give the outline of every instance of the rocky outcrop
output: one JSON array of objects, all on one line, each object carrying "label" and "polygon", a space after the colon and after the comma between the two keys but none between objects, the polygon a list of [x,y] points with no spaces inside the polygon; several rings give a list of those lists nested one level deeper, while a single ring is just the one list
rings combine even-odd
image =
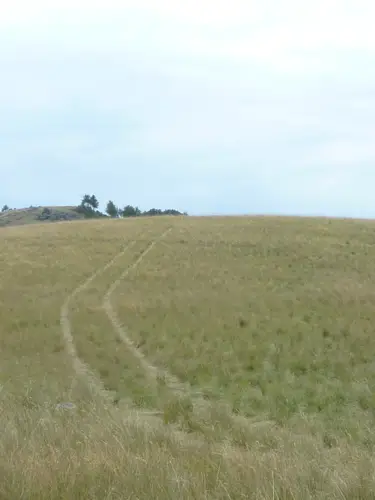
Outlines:
[{"label": "rocky outcrop", "polygon": [[72,211],[68,212],[54,210],[46,207],[38,216],[37,214],[37,220],[42,221],[51,221],[49,222],[65,221],[81,219],[83,217],[77,213]]}]

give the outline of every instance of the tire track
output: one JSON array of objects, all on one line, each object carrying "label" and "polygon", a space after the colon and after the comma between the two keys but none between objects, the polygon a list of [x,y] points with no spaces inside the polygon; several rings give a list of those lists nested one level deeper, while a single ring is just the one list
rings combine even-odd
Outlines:
[{"label": "tire track", "polygon": [[127,251],[136,243],[134,241],[127,244],[123,250],[119,253],[104,266],[96,271],[87,279],[83,282],[70,293],[65,300],[61,308],[60,315],[60,325],[63,338],[65,343],[66,351],[72,360],[73,368],[77,376],[80,377],[85,378],[88,385],[93,394],[100,396],[103,399],[109,402],[110,397],[102,382],[83,361],[79,357],[74,342],[70,317],[70,311],[71,305],[77,295],[86,289],[96,278],[107,270],[119,259],[124,256]]},{"label": "tire track", "polygon": [[140,363],[150,381],[154,383],[157,382],[158,377],[164,376],[168,384],[172,386],[177,390],[181,389],[181,384],[170,375],[164,372],[150,363],[145,356],[135,345],[128,335],[112,305],[111,298],[116,289],[119,285],[130,272],[136,268],[153,248],[159,240],[160,240],[170,232],[172,228],[169,228],[161,234],[158,238],[151,242],[148,246],[139,256],[133,264],[126,269],[110,287],[104,296],[102,305],[114,329],[118,336],[126,346],[131,353]]},{"label": "tire track", "polygon": [[[134,263],[129,266],[110,287],[104,296],[102,305],[118,336],[128,348],[134,357],[138,359],[146,374],[151,381],[157,383],[159,377],[163,377],[168,389],[177,396],[183,396],[192,398],[194,412],[208,412],[211,404],[198,392],[194,392],[189,383],[184,383],[167,371],[156,367],[149,362],[146,357],[134,344],[126,332],[111,304],[111,296],[124,278],[142,262],[160,240],[173,229],[169,228],[153,241],[148,246],[139,256]],[[113,407],[113,402],[110,392],[105,389],[103,382],[78,355],[74,342],[70,313],[71,306],[78,294],[84,291],[97,277],[105,272],[131,248],[137,241],[132,241],[126,245],[122,251],[101,268],[97,269],[92,275],[73,290],[66,298],[61,308],[60,317],[61,332],[65,343],[66,350],[72,361],[73,366],[76,376],[84,378],[93,395],[98,396],[106,405],[114,410],[122,412],[120,408]],[[126,420],[134,422],[142,426],[147,425],[153,428],[164,427],[163,420],[163,411],[153,410],[142,410],[136,409],[129,405],[125,411]],[[181,444],[200,447],[206,440],[179,429],[175,424],[168,425],[172,436]],[[247,418],[233,415],[234,419],[244,424]]]},{"label": "tire track", "polygon": [[147,358],[142,352],[134,343],[129,336],[124,326],[120,320],[111,302],[111,298],[116,289],[128,274],[137,267],[155,246],[158,242],[165,243],[161,240],[173,229],[170,228],[164,232],[145,249],[134,263],[126,269],[110,287],[105,295],[103,299],[103,307],[118,336],[127,347],[131,353],[140,363],[149,379],[152,383],[156,384],[158,379],[163,379],[168,389],[178,397],[183,397],[194,398],[193,404],[196,409],[208,409],[209,405],[202,395],[199,391],[194,391],[189,384],[183,382],[173,375],[167,370],[159,368],[149,362]]}]

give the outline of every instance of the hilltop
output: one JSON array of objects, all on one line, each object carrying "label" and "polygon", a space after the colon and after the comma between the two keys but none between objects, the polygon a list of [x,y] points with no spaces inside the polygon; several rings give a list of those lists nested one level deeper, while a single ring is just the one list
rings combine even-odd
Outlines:
[{"label": "hilltop", "polygon": [[0,227],[34,224],[44,222],[50,223],[55,222],[83,220],[81,219],[121,218],[157,217],[162,216],[188,216],[186,212],[183,213],[175,209],[164,209],[152,208],[148,210],[142,211],[136,206],[126,205],[122,208],[116,205],[110,200],[106,205],[105,214],[99,210],[99,202],[96,196],[87,194],[83,196],[80,204],[76,206],[42,206],[17,209],[12,209],[4,205],[0,214]]},{"label": "hilltop", "polygon": [[145,498],[153,500],[167,498],[223,500],[228,499],[371,499],[375,490],[375,433],[374,363],[375,355],[375,308],[373,243],[375,223],[370,221],[269,217],[139,217],[125,220],[105,218],[61,224],[44,224],[0,229],[0,426],[3,432],[0,442],[0,498],[40,500]]},{"label": "hilltop", "polygon": [[0,227],[33,224],[43,222],[55,222],[73,220],[79,220],[84,218],[84,214],[77,212],[77,207],[69,206],[61,206],[43,207],[33,207],[18,209],[10,209],[1,213],[0,214]]}]

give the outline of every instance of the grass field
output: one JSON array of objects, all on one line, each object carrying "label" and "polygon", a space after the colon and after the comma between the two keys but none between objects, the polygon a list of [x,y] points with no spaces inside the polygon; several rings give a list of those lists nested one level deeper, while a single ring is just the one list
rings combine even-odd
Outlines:
[{"label": "grass field", "polygon": [[[164,217],[133,220],[97,220],[1,228],[0,233],[0,499],[211,499],[375,499],[375,352],[374,221],[260,217],[224,218]],[[56,408],[62,401],[75,404],[73,409]]]}]

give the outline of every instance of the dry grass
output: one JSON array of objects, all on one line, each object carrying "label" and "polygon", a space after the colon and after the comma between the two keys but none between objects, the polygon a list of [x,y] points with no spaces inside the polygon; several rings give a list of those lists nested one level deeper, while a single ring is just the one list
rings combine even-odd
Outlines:
[{"label": "dry grass", "polygon": [[[168,218],[119,221],[90,221],[0,229],[0,422],[2,433],[0,444],[0,499],[162,499],[166,498],[227,499],[375,499],[374,451],[375,381],[374,293],[373,222],[259,217],[255,218]],[[57,402],[74,402],[76,410],[56,410]],[[72,348],[65,344],[71,334]]]}]

